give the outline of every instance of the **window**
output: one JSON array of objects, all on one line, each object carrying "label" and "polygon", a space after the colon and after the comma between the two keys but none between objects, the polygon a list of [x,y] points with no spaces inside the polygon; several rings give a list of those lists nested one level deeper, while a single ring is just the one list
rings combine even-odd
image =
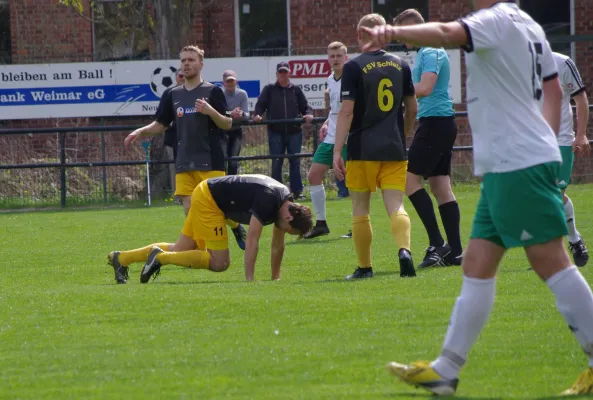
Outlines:
[{"label": "window", "polygon": [[236,41],[239,45],[236,53],[241,56],[271,56],[290,55],[289,41],[290,42],[288,11],[290,4],[290,0],[235,0],[235,31],[239,33],[239,37]]},{"label": "window", "polygon": [[372,9],[373,13],[377,13],[382,15],[386,19],[387,23],[392,23],[393,18],[403,11],[410,8],[417,9],[423,16],[426,21],[428,21],[428,0],[372,0]]},{"label": "window", "polygon": [[[573,8],[572,2],[568,0],[561,1],[555,0],[519,0],[519,5],[522,9],[532,16],[533,19],[541,25],[544,29],[548,38],[571,35],[571,15]],[[553,50],[571,56],[571,43],[553,43],[553,40],[551,44]]]},{"label": "window", "polygon": [[10,10],[8,0],[0,0],[0,65],[12,63],[11,32],[10,27]]},{"label": "window", "polygon": [[94,61],[107,61],[149,59],[149,28],[145,26],[144,13],[145,2],[141,1],[132,2],[117,0],[100,0],[95,2],[93,9],[93,55]]}]

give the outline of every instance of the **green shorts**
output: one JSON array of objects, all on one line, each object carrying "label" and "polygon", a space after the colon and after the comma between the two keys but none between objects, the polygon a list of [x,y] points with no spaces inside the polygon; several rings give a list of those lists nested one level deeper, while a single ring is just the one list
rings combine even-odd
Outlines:
[{"label": "green shorts", "polygon": [[560,189],[566,189],[571,181],[571,175],[574,162],[574,155],[573,151],[572,146],[559,146],[562,158],[562,162],[558,176],[558,185]]},{"label": "green shorts", "polygon": [[[335,145],[323,142],[318,147],[314,154],[312,161],[314,163],[322,164],[330,166],[330,169],[333,165],[333,156],[334,146]],[[345,145],[342,151],[342,156],[345,162],[346,161],[347,153],[347,146]]]},{"label": "green shorts", "polygon": [[544,243],[567,234],[567,228],[561,194],[557,184],[557,178],[561,163],[551,162],[520,170],[504,173],[489,173],[484,175],[482,183],[480,196],[473,222],[471,238],[488,240],[504,248],[523,247]]}]

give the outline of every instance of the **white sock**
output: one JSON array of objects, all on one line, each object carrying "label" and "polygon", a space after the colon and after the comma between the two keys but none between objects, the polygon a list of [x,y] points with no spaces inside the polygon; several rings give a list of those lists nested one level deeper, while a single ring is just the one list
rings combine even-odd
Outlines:
[{"label": "white sock", "polygon": [[569,242],[574,243],[580,239],[580,235],[576,228],[573,204],[571,200],[567,195],[568,201],[564,205],[564,209],[565,211],[568,229],[568,238]]},{"label": "white sock", "polygon": [[325,189],[323,184],[319,185],[315,185],[310,187],[310,193],[312,202],[315,210],[316,216],[317,221],[321,220],[326,221],[326,198]]},{"label": "white sock", "polygon": [[467,358],[470,349],[488,320],[494,304],[496,279],[477,279],[464,276],[461,292],[455,304],[441,354],[431,365],[435,371],[445,379],[453,379],[457,377]]},{"label": "white sock", "polygon": [[593,367],[593,294],[587,282],[578,270],[576,266],[573,265],[555,274],[547,280],[547,284],[555,295],[557,308],[563,316],[566,322],[589,359],[589,366]]}]

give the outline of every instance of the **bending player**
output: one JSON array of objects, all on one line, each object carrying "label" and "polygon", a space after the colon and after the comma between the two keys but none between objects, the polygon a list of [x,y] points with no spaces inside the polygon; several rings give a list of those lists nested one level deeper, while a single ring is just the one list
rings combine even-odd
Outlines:
[{"label": "bending player", "polygon": [[[183,202],[185,216],[189,211],[192,192],[199,183],[206,179],[225,175],[225,164],[224,155],[220,142],[222,131],[232,129],[234,119],[224,116],[227,112],[227,105],[223,91],[216,85],[203,80],[201,74],[204,64],[204,51],[196,46],[186,46],[179,52],[185,81],[167,92],[160,101],[155,121],[130,133],[125,139],[124,145],[128,147],[144,138],[164,133],[171,123],[175,121],[177,146],[177,154],[175,159],[176,175],[175,193]],[[245,249],[245,228],[233,221],[227,221],[233,232],[240,248]]]},{"label": "bending player", "polygon": [[[575,152],[578,156],[588,154],[590,145],[586,135],[589,115],[589,105],[584,85],[576,66],[570,58],[562,54],[553,53],[563,91],[561,125],[558,140],[562,157],[562,162],[558,179],[563,196],[564,206],[568,228],[568,234],[569,248],[572,254],[575,264],[579,267],[585,266],[589,258],[587,248],[576,227],[574,208],[571,200],[566,194],[566,190],[570,182]],[[573,128],[573,114],[571,104],[571,97],[576,105],[577,127],[576,140]]]},{"label": "bending player", "polygon": [[593,294],[589,285],[576,266],[571,263],[563,242],[567,229],[560,190],[557,181],[561,158],[556,135],[560,129],[562,92],[554,59],[543,29],[514,3],[494,0],[474,0],[470,3],[477,11],[455,22],[426,24],[404,27],[382,26],[363,30],[372,35],[371,46],[383,45],[393,40],[411,43],[418,46],[460,46],[466,51],[467,83],[468,113],[474,148],[474,173],[482,177],[481,192],[473,224],[471,238],[462,261],[464,275],[461,292],[455,303],[441,353],[433,363],[417,362],[407,365],[393,362],[388,365],[389,370],[403,381],[440,395],[452,395],[457,388],[459,372],[466,362],[470,350],[489,318],[494,304],[497,268],[507,249],[515,247],[523,247],[533,269],[554,294],[557,308],[587,356],[589,366],[564,394],[571,395],[593,393]]},{"label": "bending player", "polygon": [[[328,60],[332,69],[332,73],[327,80],[327,93],[329,97],[330,111],[327,119],[320,129],[320,138],[323,142],[318,147],[314,155],[308,177],[310,185],[310,193],[316,216],[316,224],[312,230],[303,238],[308,239],[329,234],[330,231],[326,221],[326,197],[325,188],[323,184],[323,177],[328,170],[332,167],[337,117],[341,106],[340,92],[342,73],[342,69],[347,59],[347,48],[342,42],[331,42],[327,48],[328,56]],[[345,159],[346,157],[346,146],[342,152]]]},{"label": "bending player", "polygon": [[259,242],[263,226],[274,224],[271,246],[271,259],[272,279],[277,280],[280,276],[280,269],[285,247],[285,233],[302,236],[312,228],[312,216],[309,208],[293,202],[288,188],[271,178],[263,175],[235,175],[205,180],[198,184],[191,197],[191,206],[180,235],[176,243],[156,243],[136,250],[111,252],[108,257],[109,262],[113,267],[118,281],[128,281],[128,265],[137,262],[145,262],[141,275],[141,283],[147,283],[152,275],[156,277],[160,272],[161,266],[169,264],[219,272],[225,271],[230,266],[226,217],[244,224],[249,224],[244,260],[245,278],[249,281],[253,280]]}]

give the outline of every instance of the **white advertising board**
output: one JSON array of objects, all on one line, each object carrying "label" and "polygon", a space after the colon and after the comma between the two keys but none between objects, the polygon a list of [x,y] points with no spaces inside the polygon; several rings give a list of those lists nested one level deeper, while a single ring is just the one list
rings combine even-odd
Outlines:
[{"label": "white advertising board", "polygon": [[[73,117],[95,117],[153,115],[156,109],[161,95],[165,88],[174,83],[175,70],[179,65],[179,60],[158,60],[154,61],[12,65],[0,65],[0,120]],[[291,80],[293,84],[301,86],[311,106],[315,109],[323,109],[325,82],[331,71],[325,55],[302,56],[226,58],[206,59],[202,75],[206,80],[220,85],[223,70],[232,69],[237,73],[240,87],[248,92],[250,107],[252,111],[263,86],[275,81],[276,66],[281,60],[291,64],[292,73]],[[451,68],[450,92],[454,103],[461,103],[460,50],[449,50]],[[407,54],[397,53],[413,66],[415,52]]]}]

